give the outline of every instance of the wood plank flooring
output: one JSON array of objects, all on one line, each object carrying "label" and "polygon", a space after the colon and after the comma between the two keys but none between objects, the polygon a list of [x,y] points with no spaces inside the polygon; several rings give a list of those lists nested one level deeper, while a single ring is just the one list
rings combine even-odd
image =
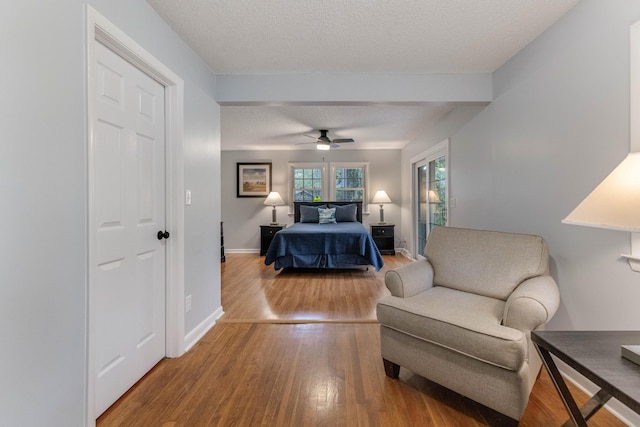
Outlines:
[{"label": "wood plank flooring", "polygon": [[[497,413],[402,368],[399,381],[386,378],[380,358],[378,325],[375,321],[375,302],[387,292],[382,279],[386,270],[410,261],[400,256],[384,256],[385,268],[380,271],[306,271],[278,272],[263,264],[264,258],[253,254],[228,254],[222,268],[222,300],[225,316],[182,358],[163,360],[124,396],[97,420],[98,427],[123,426],[400,426],[502,426],[505,420]],[[535,386],[520,426],[560,426],[568,418],[548,376],[543,370]],[[621,422],[606,411],[601,411],[588,422],[590,426],[624,426]],[[572,388],[581,404],[587,398]]]}]

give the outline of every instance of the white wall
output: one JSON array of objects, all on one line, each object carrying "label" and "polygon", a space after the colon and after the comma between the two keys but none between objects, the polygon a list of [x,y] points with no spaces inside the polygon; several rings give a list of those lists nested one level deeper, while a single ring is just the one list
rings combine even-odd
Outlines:
[{"label": "white wall", "polygon": [[[640,296],[640,275],[633,273],[618,255],[629,252],[629,234],[625,233],[565,225],[561,221],[624,157],[629,150],[629,27],[640,18],[640,4],[634,1],[604,2],[597,0],[584,0],[546,32],[494,73],[494,99],[492,103],[470,115],[466,124],[450,127],[450,196],[456,198],[457,207],[451,209],[451,225],[485,228],[540,234],[549,242],[552,259],[552,272],[558,281],[562,295],[561,308],[548,327],[554,329],[640,329],[640,312],[634,308]],[[408,170],[407,157],[438,143],[445,136],[436,132],[436,137],[427,136],[417,140],[403,150],[403,174]],[[403,198],[403,210],[409,209],[408,200]]]},{"label": "white wall", "polygon": [[[396,224],[397,229],[400,229],[400,213],[399,209],[401,196],[400,179],[400,150],[351,150],[340,148],[326,152],[314,150],[268,151],[222,151],[222,215],[225,231],[225,251],[258,251],[260,246],[260,226],[271,223],[271,207],[263,204],[265,198],[237,198],[236,162],[272,162],[272,191],[278,191],[285,199],[287,194],[288,162],[321,162],[324,157],[326,162],[357,161],[369,161],[370,183],[371,190],[384,189],[394,203],[385,205],[385,222]],[[289,211],[288,206],[278,206],[277,211],[278,223],[293,224],[293,217],[288,215]],[[363,216],[363,224],[375,223],[379,222],[379,205],[370,205],[370,215]]]},{"label": "white wall", "polygon": [[[78,0],[57,0],[44,2],[14,0],[0,13],[0,49],[3,53],[3,65],[0,69],[2,132],[0,147],[0,219],[4,232],[0,253],[0,336],[4,345],[0,366],[0,425],[49,426],[80,426],[85,424],[87,271],[86,188],[85,2]],[[219,122],[218,107],[214,100],[215,77],[143,0],[91,0],[90,4],[162,62],[185,80],[185,184],[195,189],[193,209],[185,210],[185,290],[193,294],[194,308],[186,319],[187,332],[220,305],[217,226],[219,219]]]},{"label": "white wall", "polygon": [[221,176],[220,157],[220,108],[210,95],[192,86],[185,89],[185,112],[184,149],[185,171],[184,184],[186,189],[191,190],[192,204],[185,207],[185,297],[192,295],[192,309],[185,314],[185,334],[200,328],[202,322],[210,323],[209,317],[221,308],[220,267]]},{"label": "white wall", "polygon": [[629,150],[629,27],[640,18],[640,2],[629,0],[616,1],[582,0],[575,8],[494,74],[494,100],[457,132],[451,133],[451,195],[457,199],[457,207],[451,210],[451,225],[494,229],[539,234],[548,241],[552,259],[551,269],[561,291],[561,306],[547,328],[558,330],[640,330],[640,311],[636,308],[640,297],[640,274],[632,272],[618,254],[629,252],[629,234],[561,224],[561,220],[621,161]]},{"label": "white wall", "polygon": [[[412,191],[414,172],[412,168],[412,159],[416,156],[420,157],[424,152],[445,140],[456,133],[484,108],[486,104],[482,103],[478,105],[461,105],[457,106],[432,127],[426,130],[413,140],[411,144],[404,148],[401,153],[401,195],[402,199],[401,214],[401,226],[399,235],[400,240],[408,242],[406,246],[411,257],[415,257],[412,243],[416,232],[413,222],[414,214],[411,202],[413,196]],[[456,182],[452,182],[449,189],[450,194],[452,198]],[[450,209],[448,213],[449,222],[451,222],[455,211]],[[450,157],[449,161],[449,167],[456,161]]]},{"label": "white wall", "polygon": [[640,313],[635,304],[640,298],[640,276],[619,259],[619,254],[629,252],[629,234],[625,233],[565,225],[560,222],[624,157],[629,150],[629,26],[640,18],[640,3],[633,1],[604,2],[597,0],[583,0],[562,19],[494,74],[494,101],[451,138],[451,183],[458,204],[452,215],[453,225],[472,226],[540,234],[549,242],[552,260],[552,272],[560,285],[562,300],[559,311],[549,325],[549,329],[640,329]]}]

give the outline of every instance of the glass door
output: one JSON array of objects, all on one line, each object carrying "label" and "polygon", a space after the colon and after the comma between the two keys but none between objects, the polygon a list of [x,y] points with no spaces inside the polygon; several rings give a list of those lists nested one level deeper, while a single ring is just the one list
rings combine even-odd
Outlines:
[{"label": "glass door", "polygon": [[414,252],[416,260],[424,258],[424,249],[430,231],[436,226],[446,226],[448,222],[448,211],[447,207],[448,193],[448,172],[447,168],[448,146],[447,140],[430,152],[424,153],[424,158],[417,160],[413,163],[413,171],[414,193],[413,201],[414,221]]},{"label": "glass door", "polygon": [[429,162],[428,167],[429,180],[428,181],[428,194],[427,199],[429,218],[429,231],[436,226],[444,226],[447,224],[446,183],[446,157],[442,156]]},{"label": "glass door", "polygon": [[415,164],[416,200],[416,245],[415,252],[418,258],[424,258],[424,249],[426,242],[428,231],[429,216],[427,200],[428,176],[428,168],[426,160],[424,160]]}]

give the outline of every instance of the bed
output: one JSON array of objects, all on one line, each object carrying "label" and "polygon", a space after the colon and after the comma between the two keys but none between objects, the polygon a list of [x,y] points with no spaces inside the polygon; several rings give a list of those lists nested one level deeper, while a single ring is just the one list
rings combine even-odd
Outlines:
[{"label": "bed", "polygon": [[276,270],[284,268],[352,268],[372,265],[378,272],[384,264],[381,255],[370,234],[362,224],[362,202],[294,202],[294,224],[276,233],[268,249],[265,260],[266,265],[274,264]]}]

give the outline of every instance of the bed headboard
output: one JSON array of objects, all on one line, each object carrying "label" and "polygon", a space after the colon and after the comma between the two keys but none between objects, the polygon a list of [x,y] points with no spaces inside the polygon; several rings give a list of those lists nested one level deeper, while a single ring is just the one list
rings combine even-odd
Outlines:
[{"label": "bed headboard", "polygon": [[355,202],[337,201],[324,201],[320,202],[294,202],[294,222],[300,222],[300,205],[312,206],[316,206],[327,205],[331,204],[340,206],[352,204],[356,204],[357,208],[356,213],[356,218],[358,222],[362,223],[362,201]]}]

